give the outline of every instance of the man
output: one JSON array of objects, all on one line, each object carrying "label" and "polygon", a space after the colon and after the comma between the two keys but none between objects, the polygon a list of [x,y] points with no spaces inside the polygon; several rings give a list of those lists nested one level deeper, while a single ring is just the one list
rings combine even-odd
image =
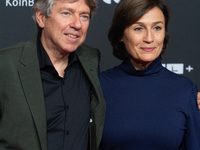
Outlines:
[{"label": "man", "polygon": [[94,150],[98,149],[102,134],[105,115],[105,104],[97,74],[98,70],[99,51],[95,49],[82,44],[85,39],[90,19],[96,8],[96,0],[36,0],[32,9],[34,13],[34,17],[38,26],[38,36],[25,43],[21,43],[13,47],[7,48],[0,51],[0,120],[0,150],[16,149],[25,150]]}]

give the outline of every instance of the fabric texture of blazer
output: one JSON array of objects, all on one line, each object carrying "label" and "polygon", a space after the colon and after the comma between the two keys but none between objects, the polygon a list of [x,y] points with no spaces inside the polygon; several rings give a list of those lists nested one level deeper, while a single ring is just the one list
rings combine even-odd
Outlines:
[{"label": "fabric texture of blazer", "polygon": [[[35,38],[25,43],[20,43],[12,47],[0,50],[0,150],[47,150],[47,136],[46,113],[41,79],[38,59],[37,55],[36,38]],[[84,70],[93,86],[93,90],[91,90],[91,107],[90,132],[90,139],[89,150],[98,150],[102,135],[104,123],[106,107],[98,77],[98,69],[100,57],[100,54],[98,50],[82,44],[81,46],[77,48],[76,53]]]}]

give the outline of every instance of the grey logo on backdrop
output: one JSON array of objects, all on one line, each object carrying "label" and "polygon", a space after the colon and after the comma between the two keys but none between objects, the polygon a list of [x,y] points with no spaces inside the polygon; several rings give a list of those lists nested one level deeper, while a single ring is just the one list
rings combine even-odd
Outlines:
[{"label": "grey logo on backdrop", "polygon": [[179,74],[184,74],[184,69],[190,73],[193,69],[194,71],[194,68],[190,65],[189,65],[185,67],[184,68],[184,63],[168,63],[166,64],[162,64],[164,67],[173,72]]},{"label": "grey logo on backdrop", "polygon": [[105,2],[107,4],[111,4],[112,2],[113,1],[116,3],[119,3],[120,1],[121,0],[103,0],[103,2]]}]

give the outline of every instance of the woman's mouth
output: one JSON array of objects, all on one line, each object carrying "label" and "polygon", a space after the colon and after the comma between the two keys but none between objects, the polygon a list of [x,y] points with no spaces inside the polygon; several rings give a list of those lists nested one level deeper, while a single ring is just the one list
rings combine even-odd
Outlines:
[{"label": "woman's mouth", "polygon": [[154,47],[141,47],[142,50],[148,52],[150,52],[154,50],[156,48]]}]

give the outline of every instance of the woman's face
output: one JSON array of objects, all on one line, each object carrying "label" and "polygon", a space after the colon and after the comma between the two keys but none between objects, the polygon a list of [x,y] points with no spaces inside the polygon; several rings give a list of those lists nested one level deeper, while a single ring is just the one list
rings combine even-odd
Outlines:
[{"label": "woman's face", "polygon": [[125,28],[123,36],[121,40],[122,41],[123,41],[127,51],[129,53],[131,62],[137,70],[144,69],[154,60],[159,56],[162,50],[165,36],[165,20],[164,16],[162,12],[158,7],[154,7],[140,18],[139,20],[130,26],[126,28]]}]

